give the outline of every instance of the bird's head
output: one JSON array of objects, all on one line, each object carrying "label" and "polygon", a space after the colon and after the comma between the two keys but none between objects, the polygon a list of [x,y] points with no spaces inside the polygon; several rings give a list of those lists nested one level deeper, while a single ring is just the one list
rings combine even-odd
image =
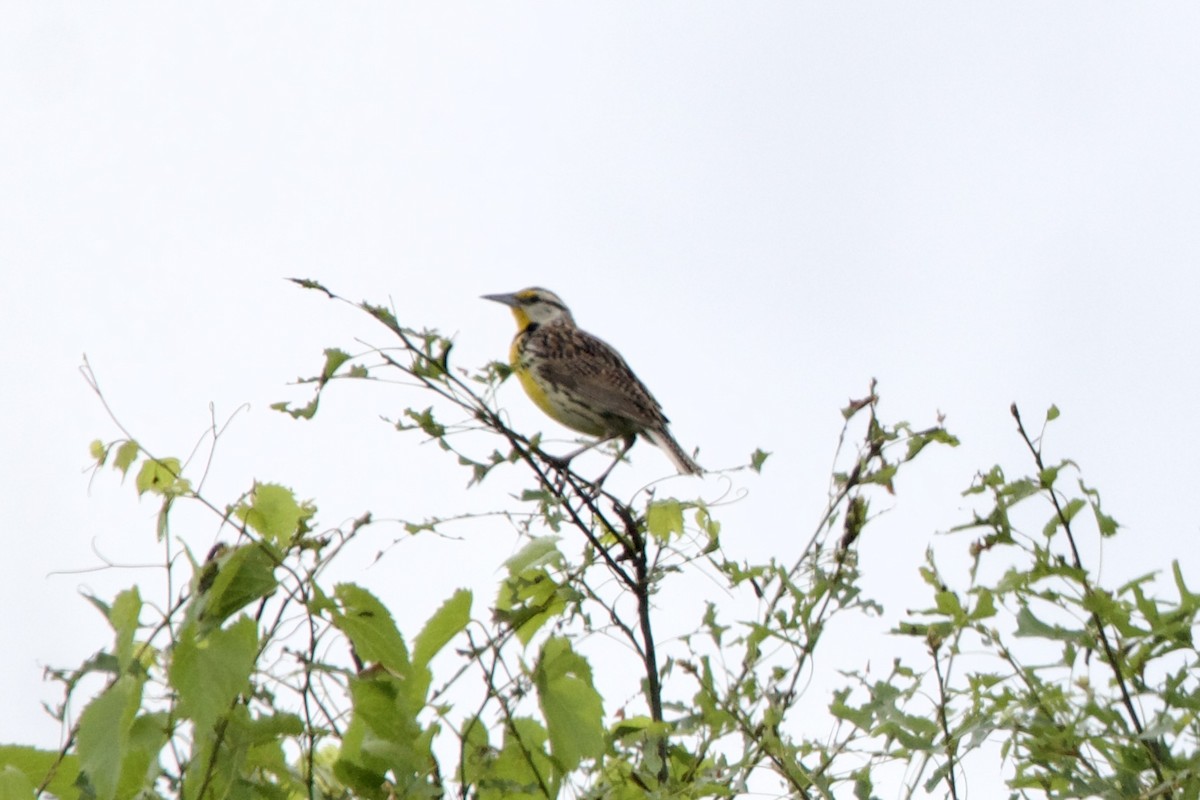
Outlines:
[{"label": "bird's head", "polygon": [[542,325],[553,322],[562,321],[574,326],[574,321],[570,312],[563,301],[555,293],[542,288],[532,287],[510,294],[483,295],[483,298],[504,304],[511,308],[519,329],[523,330],[531,324]]}]

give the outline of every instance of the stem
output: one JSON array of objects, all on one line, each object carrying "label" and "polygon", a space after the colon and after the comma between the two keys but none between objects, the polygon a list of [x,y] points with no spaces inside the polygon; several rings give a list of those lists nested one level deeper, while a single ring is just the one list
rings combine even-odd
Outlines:
[{"label": "stem", "polygon": [[948,718],[946,710],[948,702],[946,691],[946,681],[941,668],[937,644],[932,644],[931,649],[939,694],[938,713],[938,718],[944,739],[947,758],[947,780],[949,787],[950,797],[954,800],[958,800],[958,795],[956,783],[956,760],[955,756],[956,744],[949,730]]},{"label": "stem", "polygon": [[[1151,766],[1159,783],[1165,783],[1165,778],[1162,769],[1162,746],[1157,739],[1151,740],[1144,736],[1144,727],[1134,703],[1116,651],[1110,640],[1104,623],[1097,611],[1090,611],[1090,618],[1097,631],[1106,662],[1112,671],[1121,696],[1122,704],[1138,736],[1150,759]],[[1071,526],[1054,489],[1048,485],[1048,492],[1059,523],[1063,529],[1070,548],[1073,565],[1081,576],[1080,580],[1086,600],[1093,598],[1096,592],[1087,578]],[[1024,427],[1015,403],[1010,406],[1010,411],[1018,426],[1018,431],[1032,455],[1040,475],[1045,469],[1040,446],[1035,444]],[[1169,791],[1165,796],[1171,798]]]}]

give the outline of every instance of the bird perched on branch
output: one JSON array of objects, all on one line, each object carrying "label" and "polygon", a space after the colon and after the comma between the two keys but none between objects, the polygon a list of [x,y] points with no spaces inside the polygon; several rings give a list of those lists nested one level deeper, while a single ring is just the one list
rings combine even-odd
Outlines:
[{"label": "bird perched on branch", "polygon": [[548,290],[534,287],[509,294],[487,295],[483,298],[510,306],[519,328],[510,348],[510,364],[528,395],[547,415],[575,431],[600,438],[598,442],[568,456],[567,460],[596,445],[619,437],[625,441],[618,461],[641,434],[663,450],[681,474],[702,474],[702,468],[686,453],[668,431],[668,421],[654,397],[617,352],[605,342],[577,327],[569,309],[558,296]]}]

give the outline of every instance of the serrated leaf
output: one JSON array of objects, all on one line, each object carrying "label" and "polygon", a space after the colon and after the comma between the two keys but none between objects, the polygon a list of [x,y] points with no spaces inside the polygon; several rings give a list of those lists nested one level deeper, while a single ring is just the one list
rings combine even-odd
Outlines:
[{"label": "serrated leaf", "polygon": [[1046,488],[1052,487],[1057,479],[1060,467],[1049,467],[1039,471],[1039,480],[1041,487]]},{"label": "serrated leaf", "polygon": [[866,484],[876,484],[884,487],[891,491],[893,487],[893,479],[898,471],[898,465],[894,464],[889,464],[876,471],[868,473],[860,478],[860,482]]},{"label": "serrated leaf", "polygon": [[180,477],[182,469],[179,459],[175,458],[169,458],[159,459],[147,458],[144,462],[135,482],[139,496],[144,494],[148,491],[165,496],[174,496],[182,494],[190,489],[190,484]]},{"label": "serrated leaf", "polygon": [[1076,643],[1082,643],[1085,639],[1085,632],[1067,629],[1060,626],[1048,624],[1037,618],[1028,607],[1024,605],[1018,613],[1015,635],[1021,637],[1039,638]]},{"label": "serrated leaf", "polygon": [[514,629],[519,641],[527,646],[538,630],[550,620],[562,614],[566,606],[566,599],[572,594],[569,589],[557,583],[544,568],[531,567],[502,581],[498,591],[494,615],[495,619]]},{"label": "serrated leaf", "polygon": [[199,637],[197,625],[186,625],[174,650],[168,673],[170,683],[178,695],[177,713],[194,721],[198,731],[208,732],[219,718],[230,709],[235,699],[250,688],[249,678],[256,661],[259,641],[257,626],[253,619],[243,616],[228,627],[215,629],[206,635]]},{"label": "serrated leaf", "polygon": [[133,659],[133,645],[142,603],[137,587],[119,593],[114,601],[108,614],[109,619],[116,633],[116,654],[121,672],[126,671]]},{"label": "serrated leaf", "polygon": [[397,332],[401,332],[401,327],[391,310],[385,307],[363,302],[360,307],[391,330]]},{"label": "serrated leaf", "polygon": [[279,584],[275,576],[276,562],[261,543],[253,543],[229,550],[201,568],[196,580],[196,596],[193,616],[201,625],[201,633],[211,628],[220,626],[224,621],[247,605],[273,593]]},{"label": "serrated leaf", "polygon": [[280,547],[286,547],[303,528],[302,524],[315,514],[316,509],[307,503],[298,504],[291,490],[278,484],[260,483],[255,485],[248,502],[239,506],[235,515]]},{"label": "serrated leaf", "polygon": [[846,720],[861,730],[870,731],[873,726],[873,715],[869,709],[865,708],[853,707],[846,702],[850,694],[850,689],[842,689],[834,691],[834,698],[828,707],[834,718]]},{"label": "serrated leaf", "polygon": [[1043,535],[1048,538],[1053,536],[1059,526],[1065,523],[1069,524],[1074,518],[1087,504],[1082,498],[1072,498],[1062,509],[1061,515],[1056,512],[1049,520],[1043,528]]},{"label": "serrated leaf", "polygon": [[[388,765],[385,760],[364,749],[364,743],[369,734],[368,726],[357,712],[341,737],[340,746],[336,748],[336,759],[333,764],[333,774],[339,782],[366,798],[382,798],[379,788],[385,783]],[[351,679],[350,686],[352,697],[359,682],[357,679]]]},{"label": "serrated leaf", "polygon": [[320,291],[333,299],[335,296],[331,291],[318,282],[311,279],[291,278],[287,278],[287,280],[307,289],[311,289]]},{"label": "serrated leaf", "polygon": [[169,724],[167,713],[154,713],[138,716],[132,724],[118,784],[117,798],[136,798],[142,790],[151,788],[150,784],[157,778],[157,770],[151,770],[152,764],[156,765],[159,754],[168,739],[166,729]]},{"label": "serrated leaf", "polygon": [[[419,791],[414,784],[422,783],[432,763],[431,741],[439,726],[424,727],[416,720],[425,703],[424,691],[413,687],[411,680],[377,670],[349,680],[353,709],[352,730],[356,725],[361,731],[361,746],[355,743],[350,729],[343,738],[343,759],[369,772],[392,771],[398,782],[409,784],[404,796],[432,798],[433,794]],[[378,797],[376,784],[368,796]]]},{"label": "serrated leaf", "polygon": [[553,536],[542,536],[532,540],[519,551],[504,562],[511,575],[516,575],[531,567],[555,564],[561,563],[562,555],[556,546],[561,537]]},{"label": "serrated leaf", "polygon": [[434,418],[432,406],[418,412],[412,409],[405,409],[404,415],[414,421],[414,426],[402,426],[406,428],[417,427],[433,439],[440,439],[445,436],[446,428]]},{"label": "serrated leaf", "polygon": [[935,593],[935,603],[938,613],[956,620],[960,620],[965,616],[965,612],[956,593],[946,590]]},{"label": "serrated leaf", "polygon": [[136,441],[128,440],[121,444],[117,450],[113,464],[114,468],[119,469],[123,475],[127,474],[129,468],[136,459],[140,452],[140,448]]},{"label": "serrated leaf", "polygon": [[970,616],[971,621],[976,621],[994,616],[997,612],[994,600],[994,596],[992,592],[985,588],[981,588],[976,592],[977,598],[975,606],[971,611]]},{"label": "serrated leaf", "polygon": [[314,395],[313,399],[304,406],[295,408],[287,401],[282,401],[271,404],[270,408],[290,415],[294,419],[311,419],[315,414],[318,409],[319,403],[319,395]]},{"label": "serrated leaf", "polygon": [[77,796],[78,790],[75,786],[79,773],[78,756],[73,752],[61,757],[58,751],[41,750],[33,747],[13,745],[0,745],[0,765],[7,769],[14,769],[24,774],[33,785],[40,785],[53,770],[53,775],[45,791],[56,797],[63,798]]},{"label": "serrated leaf", "polygon": [[929,443],[939,443],[954,447],[959,446],[959,439],[942,428],[934,428],[925,431],[914,432],[907,441],[907,451],[905,457],[906,461],[913,460]]},{"label": "serrated leaf", "polygon": [[593,687],[591,669],[586,659],[573,651],[568,640],[561,637],[552,637],[546,641],[534,673],[534,679],[553,754],[565,773],[574,770],[583,759],[597,758],[605,751],[602,699]]},{"label": "serrated leaf", "polygon": [[545,749],[546,731],[537,721],[524,717],[517,717],[506,727],[502,746],[497,754],[480,764],[481,770],[479,800],[541,800],[558,797],[561,775]]},{"label": "serrated leaf", "polygon": [[350,359],[349,354],[337,348],[326,348],[324,351],[325,359],[325,363],[322,369],[321,378],[323,382],[329,380],[336,372],[340,366]]},{"label": "serrated leaf", "polygon": [[343,610],[333,616],[333,622],[350,640],[360,658],[365,662],[377,662],[395,674],[408,674],[410,670],[408,651],[403,639],[388,609],[370,592],[354,584],[345,583],[336,586],[334,594]]},{"label": "serrated leaf", "polygon": [[101,440],[93,440],[89,446],[89,453],[96,462],[98,466],[103,466],[107,459],[108,453],[108,449]]},{"label": "serrated leaf", "polygon": [[473,596],[469,590],[459,589],[450,597],[426,623],[414,641],[412,656],[413,665],[424,668],[439,651],[464,629],[470,621],[470,614]]},{"label": "serrated leaf", "polygon": [[103,692],[89,703],[80,716],[76,742],[80,771],[85,774],[96,800],[114,800],[132,724],[141,699],[142,681],[131,675],[122,675]]},{"label": "serrated leaf", "polygon": [[0,800],[34,800],[36,787],[22,771],[10,765],[8,766],[0,766]]},{"label": "serrated leaf", "polygon": [[684,529],[683,510],[681,504],[676,500],[651,501],[647,510],[647,527],[652,537],[659,541],[668,541],[671,534],[682,535]]},{"label": "serrated leaf", "polygon": [[863,768],[854,773],[854,796],[856,800],[871,800],[873,796],[873,784],[870,777],[870,773],[869,769]]}]

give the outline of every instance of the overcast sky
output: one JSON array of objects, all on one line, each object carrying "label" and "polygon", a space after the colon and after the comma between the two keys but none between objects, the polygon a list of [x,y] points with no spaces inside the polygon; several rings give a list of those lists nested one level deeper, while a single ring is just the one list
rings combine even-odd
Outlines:
[{"label": "overcast sky", "polygon": [[[775,452],[762,479],[737,478],[751,494],[723,515],[725,544],[734,558],[792,554],[820,513],[843,403],[879,378],[885,416],[930,425],[940,410],[964,446],[931,455],[900,484],[897,507],[862,544],[865,578],[894,614],[928,603],[913,572],[930,540],[970,513],[960,494],[978,468],[1026,469],[1006,408],[1015,400],[1035,419],[1056,402],[1065,415],[1052,429],[1049,452],[1076,459],[1127,532],[1105,549],[1103,576],[1113,581],[1182,559],[1194,586],[1200,579],[1194,497],[1200,314],[1200,6],[1193,3],[576,3],[566,4],[66,3],[8,1],[0,28],[0,328],[8,353],[0,393],[0,502],[7,532],[0,572],[1,740],[56,744],[58,732],[37,705],[56,696],[40,669],[75,664],[110,641],[105,624],[78,590],[109,595],[136,581],[153,581],[153,508],[107,472],[89,486],[87,442],[120,435],[76,370],[86,352],[118,417],[157,453],[187,455],[208,424],[210,401],[221,419],[248,403],[220,445],[207,488],[225,503],[257,479],[284,482],[318,503],[327,526],[371,508],[382,516],[413,518],[505,503],[504,494],[462,495],[462,473],[377,420],[423,398],[342,390],[314,423],[298,424],[266,408],[273,401],[305,397],[285,384],[318,368],[321,348],[381,335],[352,313],[283,282],[284,276],[314,277],[352,298],[394,303],[404,322],[454,333],[460,366],[504,358],[513,327],[507,311],[477,296],[542,284],[562,295],[582,325],[617,346],[662,402],[678,439],[709,467],[737,465],[757,446]],[[402,543],[403,558],[347,565],[355,578],[401,607],[416,593],[410,626],[457,585],[459,565],[475,560],[486,587],[515,540],[509,532],[471,530],[461,540]],[[511,385],[500,396],[520,427],[562,435]],[[666,458],[643,445],[624,479],[632,487],[670,472]],[[217,532],[201,517],[181,535],[203,553]],[[669,485],[716,495],[720,483]],[[81,574],[106,559],[129,567]]]}]

